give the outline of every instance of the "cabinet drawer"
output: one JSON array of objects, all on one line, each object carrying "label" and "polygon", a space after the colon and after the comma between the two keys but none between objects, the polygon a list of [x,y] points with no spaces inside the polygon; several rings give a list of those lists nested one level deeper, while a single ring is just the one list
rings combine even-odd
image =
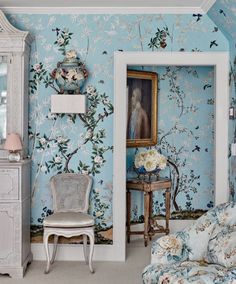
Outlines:
[{"label": "cabinet drawer", "polygon": [[21,247],[21,241],[20,243],[21,237],[21,208],[19,203],[0,203],[0,222],[1,226],[0,235],[0,266],[19,266],[21,262],[21,253],[20,255]]},{"label": "cabinet drawer", "polygon": [[18,199],[19,195],[18,190],[18,182],[19,184],[18,177],[18,169],[0,169],[0,199],[5,200],[14,199],[14,200]]}]

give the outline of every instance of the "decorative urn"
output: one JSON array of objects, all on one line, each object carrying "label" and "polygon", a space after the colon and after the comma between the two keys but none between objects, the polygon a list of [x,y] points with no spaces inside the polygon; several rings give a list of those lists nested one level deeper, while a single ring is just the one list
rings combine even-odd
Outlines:
[{"label": "decorative urn", "polygon": [[57,67],[57,68],[53,70],[51,75],[55,80],[56,83],[60,89],[60,93],[63,94],[67,93],[70,94],[79,94],[84,84],[84,83],[88,76],[88,73],[84,65],[77,56],[77,54],[75,50],[71,50],[66,53],[66,54],[62,62],[58,62]]}]

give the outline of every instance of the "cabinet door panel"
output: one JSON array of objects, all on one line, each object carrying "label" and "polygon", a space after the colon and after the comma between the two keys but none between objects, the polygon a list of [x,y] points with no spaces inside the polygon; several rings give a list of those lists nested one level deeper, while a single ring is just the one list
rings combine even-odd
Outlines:
[{"label": "cabinet door panel", "polygon": [[0,190],[0,199],[8,200],[11,199],[18,199],[18,169],[0,169],[0,179],[1,183]]},{"label": "cabinet door panel", "polygon": [[21,226],[20,221],[20,205],[12,203],[13,204],[6,204],[0,203],[0,222],[1,226],[0,235],[0,266],[4,266],[19,265],[21,260],[20,253]]}]

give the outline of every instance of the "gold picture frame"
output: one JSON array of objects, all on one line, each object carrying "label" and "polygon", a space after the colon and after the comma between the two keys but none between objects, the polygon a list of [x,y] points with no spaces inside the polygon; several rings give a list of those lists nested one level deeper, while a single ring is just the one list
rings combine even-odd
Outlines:
[{"label": "gold picture frame", "polygon": [[126,92],[127,100],[127,147],[144,147],[153,146],[157,144],[157,113],[158,77],[157,73],[153,72],[145,71],[128,70],[127,73],[127,94]]}]

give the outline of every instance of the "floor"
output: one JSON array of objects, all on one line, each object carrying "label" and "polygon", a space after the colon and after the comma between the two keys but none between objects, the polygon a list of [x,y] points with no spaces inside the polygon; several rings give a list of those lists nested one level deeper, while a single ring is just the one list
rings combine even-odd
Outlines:
[{"label": "floor", "polygon": [[12,279],[8,276],[4,275],[0,275],[0,284],[14,284],[18,283],[31,284],[79,284],[77,283],[86,284],[126,284],[141,284],[142,282],[141,274],[144,267],[150,263],[150,244],[148,247],[144,247],[143,240],[133,240],[127,247],[127,259],[125,263],[117,262],[94,262],[95,273],[91,274],[84,262],[69,262],[57,261],[53,264],[51,273],[44,275],[45,262],[33,261],[27,270],[25,277],[22,279]]}]

